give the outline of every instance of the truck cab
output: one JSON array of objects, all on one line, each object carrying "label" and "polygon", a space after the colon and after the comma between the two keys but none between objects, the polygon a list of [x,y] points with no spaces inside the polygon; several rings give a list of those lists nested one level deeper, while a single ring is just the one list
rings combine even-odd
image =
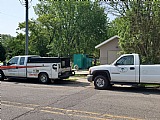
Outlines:
[{"label": "truck cab", "polygon": [[20,77],[24,78],[23,77],[25,78],[26,76],[26,72],[27,68],[26,70],[27,62],[29,57],[41,57],[39,56],[16,56],[12,58],[7,62],[8,63],[4,66],[1,66],[2,69],[4,73],[4,75],[8,77],[9,78],[15,78]]}]

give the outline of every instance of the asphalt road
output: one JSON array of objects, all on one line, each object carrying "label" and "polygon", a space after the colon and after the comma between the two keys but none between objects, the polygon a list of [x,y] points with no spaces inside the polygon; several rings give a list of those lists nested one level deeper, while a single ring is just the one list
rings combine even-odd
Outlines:
[{"label": "asphalt road", "polygon": [[88,83],[85,78],[78,78],[78,81],[60,81],[56,83],[48,85],[39,84],[34,81],[27,81],[19,80],[5,81],[1,82],[1,120],[144,120],[142,119],[149,120],[160,120],[160,89],[151,88],[147,89],[142,88],[120,87],[114,87],[109,90],[95,90],[92,84]]}]

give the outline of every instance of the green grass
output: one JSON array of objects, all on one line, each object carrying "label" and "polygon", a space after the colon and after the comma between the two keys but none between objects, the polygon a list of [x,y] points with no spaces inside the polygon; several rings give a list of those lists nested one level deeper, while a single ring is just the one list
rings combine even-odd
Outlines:
[{"label": "green grass", "polygon": [[140,84],[140,87],[152,87],[159,88],[160,86],[160,84]]}]

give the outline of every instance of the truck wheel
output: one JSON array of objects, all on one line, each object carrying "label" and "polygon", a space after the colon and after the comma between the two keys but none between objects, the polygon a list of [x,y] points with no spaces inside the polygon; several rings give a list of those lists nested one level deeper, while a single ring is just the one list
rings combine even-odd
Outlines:
[{"label": "truck wheel", "polygon": [[97,75],[99,76],[95,77],[94,82],[95,89],[97,89],[101,90],[109,88],[110,84],[109,80],[105,77],[102,75]]},{"label": "truck wheel", "polygon": [[4,79],[4,75],[2,71],[0,71],[0,81],[3,81]]},{"label": "truck wheel", "polygon": [[50,82],[50,80],[47,74],[45,73],[40,73],[38,77],[40,83],[46,84]]}]

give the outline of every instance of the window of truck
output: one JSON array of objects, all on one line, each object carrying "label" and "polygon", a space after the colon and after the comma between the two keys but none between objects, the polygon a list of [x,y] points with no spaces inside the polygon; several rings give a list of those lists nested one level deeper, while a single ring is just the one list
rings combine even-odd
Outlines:
[{"label": "window of truck", "polygon": [[132,55],[128,56],[125,56],[119,59],[116,63],[116,65],[134,65],[134,56]]},{"label": "window of truck", "polygon": [[21,57],[20,59],[20,63],[18,64],[23,65],[24,65],[25,57]]},{"label": "window of truck", "polygon": [[11,61],[8,62],[8,66],[9,65],[17,64],[18,63],[18,59],[20,58],[17,57],[15,57],[9,60]]}]

